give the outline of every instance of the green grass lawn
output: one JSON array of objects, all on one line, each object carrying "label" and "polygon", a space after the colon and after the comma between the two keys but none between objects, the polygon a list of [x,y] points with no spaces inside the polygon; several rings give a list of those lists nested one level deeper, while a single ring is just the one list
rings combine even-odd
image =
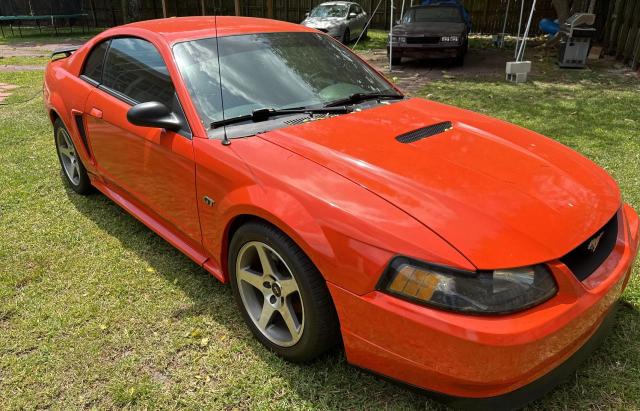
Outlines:
[{"label": "green grass lawn", "polygon": [[[101,194],[80,197],[64,187],[53,145],[52,131],[39,96],[30,102],[0,107],[0,377],[0,409],[71,408],[113,408],[127,406],[135,408],[294,409],[429,409],[437,406],[426,395],[379,379],[346,364],[342,351],[332,353],[312,364],[299,367],[282,361],[255,341],[239,317],[229,290]],[[444,80],[426,85],[422,93],[429,98],[497,116],[545,134],[567,144],[606,168],[620,183],[624,199],[640,209],[640,87],[637,81],[605,76],[603,72],[566,71],[561,75],[552,70],[523,85],[512,85],[496,79]],[[533,406],[537,408],[570,409],[640,409],[640,282],[636,274],[624,295],[615,331],[573,378]],[[19,102],[33,95],[41,86],[42,72],[0,72],[0,82],[20,85],[8,102]]]},{"label": "green grass lawn", "polygon": [[388,32],[383,30],[369,29],[367,38],[361,38],[357,45],[353,43],[349,45],[356,51],[364,50],[377,49],[385,49],[387,44],[388,36]]}]

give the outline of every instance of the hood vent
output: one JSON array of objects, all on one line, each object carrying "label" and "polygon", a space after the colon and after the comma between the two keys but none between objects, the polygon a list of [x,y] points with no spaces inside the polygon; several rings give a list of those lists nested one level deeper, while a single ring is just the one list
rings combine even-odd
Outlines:
[{"label": "hood vent", "polygon": [[403,144],[407,144],[415,142],[427,137],[442,133],[452,128],[452,123],[449,121],[439,123],[435,124],[411,131],[407,133],[402,134],[396,137],[396,140]]}]

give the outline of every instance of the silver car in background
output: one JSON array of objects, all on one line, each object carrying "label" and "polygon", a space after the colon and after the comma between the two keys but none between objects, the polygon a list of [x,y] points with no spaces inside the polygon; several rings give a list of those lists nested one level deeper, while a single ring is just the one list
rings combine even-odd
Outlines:
[{"label": "silver car in background", "polygon": [[328,34],[346,44],[352,40],[356,39],[363,33],[362,37],[366,37],[366,25],[368,21],[367,15],[359,4],[353,2],[343,1],[332,1],[323,3],[314,8],[301,23],[302,25],[320,30]]}]

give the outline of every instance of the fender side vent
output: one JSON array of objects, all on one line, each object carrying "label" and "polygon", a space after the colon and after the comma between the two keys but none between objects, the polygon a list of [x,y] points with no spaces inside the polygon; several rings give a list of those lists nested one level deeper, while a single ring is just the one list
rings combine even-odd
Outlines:
[{"label": "fender side vent", "polygon": [[446,121],[439,123],[435,124],[411,131],[407,133],[402,134],[396,137],[396,140],[401,143],[406,144],[412,143],[420,140],[424,138],[445,132],[453,127],[451,121]]},{"label": "fender side vent", "polygon": [[91,157],[93,157],[88,145],[86,133],[84,125],[83,118],[82,114],[74,114],[74,119],[77,127],[85,150],[89,155]]}]

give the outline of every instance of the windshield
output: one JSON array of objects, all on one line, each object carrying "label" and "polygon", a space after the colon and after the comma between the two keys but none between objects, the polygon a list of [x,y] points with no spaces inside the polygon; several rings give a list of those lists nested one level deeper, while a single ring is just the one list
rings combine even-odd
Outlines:
[{"label": "windshield", "polygon": [[[224,119],[228,119],[248,115],[257,109],[264,108],[278,109],[304,107],[320,107],[327,103],[348,97],[355,93],[398,93],[387,81],[353,55],[350,51],[324,35],[315,33],[281,32],[220,37],[218,47],[220,55],[220,69],[218,63],[216,48],[216,38],[208,38],[175,44],[173,51],[179,69],[202,121],[208,129],[212,122],[223,120],[222,101],[224,102]],[[220,90],[219,70],[223,86]]]},{"label": "windshield", "polygon": [[412,10],[404,16],[403,22],[408,23],[420,23],[425,22],[434,23],[438,22],[453,23],[462,23],[463,21],[459,8],[455,7],[440,7],[429,6],[425,7],[416,8]]},{"label": "windshield", "polygon": [[313,9],[308,17],[316,17],[320,18],[329,17],[346,17],[348,9],[349,8],[345,5],[332,4],[334,5],[321,5]]}]

